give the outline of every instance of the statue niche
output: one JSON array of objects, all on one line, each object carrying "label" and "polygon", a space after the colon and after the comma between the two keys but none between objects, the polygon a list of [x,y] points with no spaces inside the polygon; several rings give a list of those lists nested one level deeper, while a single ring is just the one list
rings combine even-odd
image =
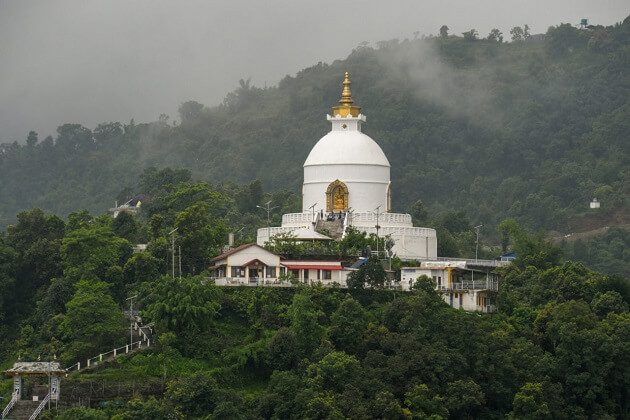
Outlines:
[{"label": "statue niche", "polygon": [[326,194],[326,208],[327,212],[344,212],[348,210],[348,199],[349,195],[347,186],[344,183],[337,179],[330,184],[327,189]]}]

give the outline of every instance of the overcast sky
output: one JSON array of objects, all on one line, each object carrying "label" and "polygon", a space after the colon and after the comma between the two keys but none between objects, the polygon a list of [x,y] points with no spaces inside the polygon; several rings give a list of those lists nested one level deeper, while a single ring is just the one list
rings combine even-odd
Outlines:
[{"label": "overcast sky", "polygon": [[91,128],[103,121],[153,121],[163,112],[175,118],[178,104],[193,99],[210,106],[219,103],[225,94],[236,87],[239,79],[251,77],[255,86],[274,85],[284,76],[321,61],[329,62],[344,57],[362,41],[373,42],[395,38],[412,38],[415,31],[425,34],[436,33],[442,24],[449,25],[453,34],[476,28],[483,37],[495,26],[507,34],[511,27],[528,23],[534,33],[545,32],[548,26],[563,22],[576,23],[585,16],[593,23],[608,25],[623,20],[630,12],[629,0],[456,0],[362,1],[234,0],[230,1],[156,0],[0,0],[0,142],[24,139],[29,129],[38,130],[41,140],[63,122],[79,122]]}]

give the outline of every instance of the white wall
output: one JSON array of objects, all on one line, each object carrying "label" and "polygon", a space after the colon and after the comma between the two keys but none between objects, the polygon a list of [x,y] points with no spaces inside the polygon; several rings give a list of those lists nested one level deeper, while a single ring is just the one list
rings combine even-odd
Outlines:
[{"label": "white wall", "polygon": [[308,211],[310,206],[317,202],[316,210],[322,209],[326,212],[326,191],[330,184],[338,179],[347,186],[349,195],[347,205],[357,211],[372,211],[379,205],[384,212],[387,208],[387,190],[390,179],[390,168],[385,166],[350,164],[334,164],[332,165],[316,165],[304,167],[303,200],[303,211]]},{"label": "white wall", "polygon": [[255,259],[259,260],[268,266],[273,266],[278,267],[280,264],[280,258],[272,253],[257,246],[251,246],[232,255],[228,256],[228,260],[227,264],[230,266],[241,266],[246,263]]}]

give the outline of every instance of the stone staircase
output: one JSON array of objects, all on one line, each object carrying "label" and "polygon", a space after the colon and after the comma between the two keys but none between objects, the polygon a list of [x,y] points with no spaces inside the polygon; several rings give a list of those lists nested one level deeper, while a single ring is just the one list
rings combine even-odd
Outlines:
[{"label": "stone staircase", "polygon": [[41,403],[38,401],[22,400],[18,400],[12,410],[8,413],[7,419],[24,420],[28,420],[39,405]]},{"label": "stone staircase", "polygon": [[319,233],[323,234],[330,237],[334,239],[340,239],[343,234],[343,220],[337,219],[330,221],[323,219],[318,219],[315,230]]}]

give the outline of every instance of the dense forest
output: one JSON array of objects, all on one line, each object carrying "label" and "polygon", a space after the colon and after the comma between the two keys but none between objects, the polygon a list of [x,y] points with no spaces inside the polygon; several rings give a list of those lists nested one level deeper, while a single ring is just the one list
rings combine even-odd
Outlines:
[{"label": "dense forest", "polygon": [[369,119],[364,130],[380,144],[392,164],[394,209],[406,212],[418,199],[435,212],[450,210],[465,211],[475,224],[485,224],[489,230],[508,216],[533,229],[554,229],[566,232],[590,227],[586,209],[593,196],[601,201],[606,224],[627,224],[630,117],[629,48],[630,18],[620,25],[579,30],[567,24],[551,27],[546,34],[530,36],[522,27],[512,31],[513,42],[504,42],[498,31],[483,39],[474,30],[463,37],[450,35],[445,27],[439,36],[358,46],[346,59],[327,64],[320,63],[281,80],[277,86],[260,89],[245,80],[219,106],[207,107],[193,101],[182,104],[175,119],[162,115],[156,123],[108,122],[91,129],[75,124],[62,124],[54,137],[41,138],[33,131],[18,142],[0,145],[0,227],[13,222],[18,211],[38,207],[64,217],[79,207],[98,213],[136,192],[135,181],[147,166],[191,169],[194,178],[215,183],[248,183],[258,178],[266,190],[287,190],[299,194],[302,164],[314,143],[330,129],[324,116],[339,97],[341,77],[346,70],[352,74],[354,97]]},{"label": "dense forest", "polygon": [[[498,313],[491,315],[467,313],[445,305],[429,278],[420,278],[410,293],[390,290],[371,282],[372,288],[353,282],[350,289],[299,287],[289,289],[259,288],[221,288],[209,283],[204,273],[210,257],[220,252],[232,223],[251,217],[248,199],[257,184],[244,186],[236,193],[191,180],[188,171],[146,170],[137,184],[155,196],[138,215],[94,216],[84,210],[71,213],[66,221],[37,209],[21,213],[0,239],[0,367],[8,368],[13,361],[58,358],[64,367],[128,342],[129,328],[122,311],[134,295],[144,321],[154,323],[154,345],[146,350],[63,378],[59,410],[46,411],[43,418],[70,419],[187,419],[284,418],[335,419],[348,418],[427,419],[509,418],[518,419],[627,418],[630,413],[630,311],[630,283],[620,277],[603,275],[562,257],[561,249],[509,219],[500,224],[503,245],[519,256],[504,272],[498,295]],[[340,258],[359,255],[364,248],[373,246],[372,239],[356,232],[326,249],[311,250],[292,244],[284,252],[337,254]],[[452,246],[465,246],[470,222],[461,213],[439,221]],[[170,277],[169,231],[178,228],[177,245],[183,247],[182,279]],[[0,380],[0,394],[7,402],[12,388],[11,378]],[[149,242],[147,251],[132,252],[133,243]]]},{"label": "dense forest", "polygon": [[[62,379],[60,409],[44,412],[44,419],[224,419],[277,418],[339,419],[343,418],[430,419],[609,419],[630,417],[630,332],[629,233],[623,227],[628,209],[629,60],[630,18],[620,25],[579,30],[565,24],[550,28],[545,36],[529,36],[523,28],[513,33],[514,42],[502,43],[497,32],[482,40],[473,30],[460,37],[449,35],[444,27],[438,37],[359,46],[347,59],[307,69],[271,88],[259,89],[245,81],[216,108],[189,102],[182,105],[177,123],[164,116],[157,123],[105,123],[92,130],[72,123],[60,126],[56,139],[29,134],[25,144],[2,144],[0,152],[0,368],[5,369],[17,360],[59,359],[63,367],[129,342],[129,324],[123,312],[133,295],[143,320],[154,325],[153,347]],[[365,131],[379,142],[391,161],[397,208],[409,211],[417,225],[436,227],[440,255],[474,256],[474,224],[486,224],[479,255],[490,259],[505,251],[514,251],[518,258],[503,271],[494,315],[462,312],[445,305],[429,278],[420,278],[410,293],[353,280],[351,289],[293,287],[285,289],[216,287],[207,277],[208,260],[219,253],[233,231],[238,243],[248,242],[267,217],[256,206],[271,199],[279,208],[272,218],[299,208],[302,159],[328,126],[323,114],[338,98],[340,76],[346,69],[353,74],[353,93],[369,118]],[[372,248],[375,238],[353,231],[341,241],[319,247],[269,243],[282,253],[355,257]],[[106,208],[131,196],[143,196],[139,214],[109,215]],[[170,277],[170,233],[176,228],[176,245],[182,248],[182,279]],[[556,236],[552,243],[541,230],[601,227],[603,235]],[[10,398],[12,380],[1,378],[0,395],[4,404]],[[585,210],[595,194],[603,204],[596,217]],[[138,243],[148,244],[146,250],[133,249]]]}]

